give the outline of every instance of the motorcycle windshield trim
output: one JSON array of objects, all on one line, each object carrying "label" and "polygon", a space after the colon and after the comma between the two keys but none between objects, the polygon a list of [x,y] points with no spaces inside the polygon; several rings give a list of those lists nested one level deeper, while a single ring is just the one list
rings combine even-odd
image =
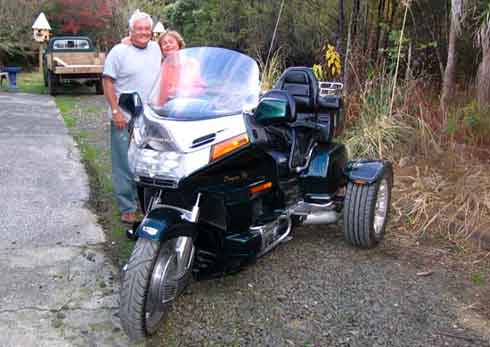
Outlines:
[{"label": "motorcycle windshield trim", "polygon": [[250,57],[232,50],[215,47],[195,47],[180,50],[166,57],[162,62],[160,73],[151,93],[149,105],[156,115],[165,119],[182,120],[199,120],[227,116],[241,113],[243,109],[252,107],[257,104],[260,92],[259,69],[256,61]]}]

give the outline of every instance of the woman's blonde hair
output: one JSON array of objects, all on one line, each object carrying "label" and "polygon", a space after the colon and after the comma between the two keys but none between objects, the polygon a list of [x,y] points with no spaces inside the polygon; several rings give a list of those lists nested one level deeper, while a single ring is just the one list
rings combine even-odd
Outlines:
[{"label": "woman's blonde hair", "polygon": [[161,45],[161,42],[165,36],[172,36],[177,42],[180,50],[181,49],[185,48],[185,42],[182,37],[177,31],[171,30],[169,31],[167,31],[161,34],[158,40],[158,44]]}]

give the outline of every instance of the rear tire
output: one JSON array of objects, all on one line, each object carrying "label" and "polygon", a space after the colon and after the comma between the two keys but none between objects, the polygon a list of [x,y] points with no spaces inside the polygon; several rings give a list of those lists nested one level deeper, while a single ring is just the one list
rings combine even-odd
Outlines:
[{"label": "rear tire", "polygon": [[175,299],[188,283],[190,276],[190,271],[194,253],[194,249],[191,238],[186,238],[191,243],[186,247],[182,247],[184,256],[184,260],[189,267],[180,268],[176,247],[178,241],[182,241],[186,237],[180,237],[161,242],[139,238],[135,245],[134,249],[128,263],[124,268],[122,281],[120,301],[120,316],[122,327],[131,340],[139,340],[156,332],[161,322]]},{"label": "rear tire", "polygon": [[95,83],[95,90],[97,95],[103,95],[104,93],[102,79],[101,79]]},{"label": "rear tire", "polygon": [[47,75],[48,85],[48,93],[53,96],[57,95],[56,90],[58,83],[57,79],[55,75],[49,71],[48,71]]},{"label": "rear tire", "polygon": [[390,168],[386,168],[381,179],[371,184],[359,184],[351,182],[348,183],[344,206],[344,235],[347,241],[352,245],[362,248],[371,248],[376,246],[384,237],[391,201],[391,191],[393,183],[393,173]]}]

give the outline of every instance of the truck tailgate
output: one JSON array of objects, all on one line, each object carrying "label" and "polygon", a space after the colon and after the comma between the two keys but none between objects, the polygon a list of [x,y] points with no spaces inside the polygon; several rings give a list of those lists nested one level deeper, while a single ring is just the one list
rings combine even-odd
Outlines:
[{"label": "truck tailgate", "polygon": [[71,53],[53,53],[51,57],[54,73],[59,74],[101,74],[103,71],[105,56],[103,53],[87,52]]}]

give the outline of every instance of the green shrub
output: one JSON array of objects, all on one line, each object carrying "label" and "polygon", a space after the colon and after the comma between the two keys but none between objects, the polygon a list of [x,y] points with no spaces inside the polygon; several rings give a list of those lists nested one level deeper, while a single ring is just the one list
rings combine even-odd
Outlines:
[{"label": "green shrub", "polygon": [[488,137],[490,134],[490,106],[480,106],[476,100],[470,101],[470,103],[463,107],[452,111],[449,115],[446,131],[448,135],[455,137],[469,144],[476,145],[488,142]]},{"label": "green shrub", "polygon": [[[396,94],[393,114],[388,113],[391,100],[391,81],[387,77],[369,81],[359,95],[358,115],[352,118],[345,134],[345,142],[352,157],[371,158],[384,158],[392,160],[396,160],[403,156],[409,155],[419,152],[423,154],[428,153],[435,144],[432,132],[420,115],[407,113],[414,109],[411,102],[407,101],[410,96],[409,86],[399,86],[403,93]],[[407,109],[408,105],[412,108]]]}]

